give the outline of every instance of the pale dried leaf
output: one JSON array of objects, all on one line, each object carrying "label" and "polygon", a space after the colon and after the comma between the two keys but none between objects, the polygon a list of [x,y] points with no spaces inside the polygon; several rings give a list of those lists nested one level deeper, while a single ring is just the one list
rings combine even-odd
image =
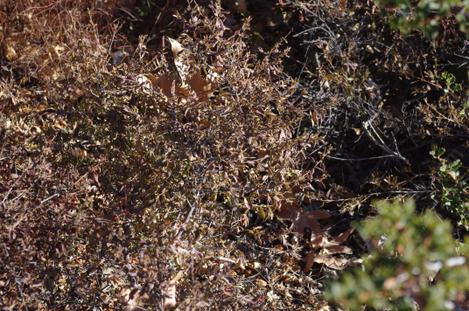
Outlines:
[{"label": "pale dried leaf", "polygon": [[256,285],[262,288],[265,288],[268,284],[265,280],[261,279],[256,279],[256,282],[255,280]]},{"label": "pale dried leaf", "polygon": [[330,246],[323,249],[322,252],[323,253],[328,255],[337,254],[352,254],[353,252],[353,251],[350,247],[342,245],[333,245],[335,246]]},{"label": "pale dried leaf", "polygon": [[142,91],[146,94],[150,94],[153,89],[152,82],[148,77],[147,75],[143,74],[139,74],[136,78],[138,85],[141,87]]},{"label": "pale dried leaf", "polygon": [[178,57],[178,56],[185,48],[176,40],[172,38],[168,37],[167,38],[170,43],[172,53],[174,58]]},{"label": "pale dried leaf", "polygon": [[161,291],[164,298],[163,300],[163,304],[164,308],[173,308],[175,307],[177,303],[176,298],[176,286],[177,282],[181,279],[183,275],[183,271],[179,271],[176,276],[171,279],[170,281],[163,285]]},{"label": "pale dried leaf", "polygon": [[341,270],[345,268],[350,263],[350,259],[345,258],[335,257],[328,255],[318,255],[314,256],[314,262],[319,264],[323,264],[330,268],[338,270]]},{"label": "pale dried leaf", "polygon": [[164,297],[163,304],[165,309],[166,308],[174,308],[176,305],[176,286],[174,283],[170,283],[162,289],[162,293]]},{"label": "pale dried leaf", "polygon": [[9,61],[13,61],[18,58],[18,55],[12,44],[11,44],[7,42],[4,47],[4,54],[5,58]]}]

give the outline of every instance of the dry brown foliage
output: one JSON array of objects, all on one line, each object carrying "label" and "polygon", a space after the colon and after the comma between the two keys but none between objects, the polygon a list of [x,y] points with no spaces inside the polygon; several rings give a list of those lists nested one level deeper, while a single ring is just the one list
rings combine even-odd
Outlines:
[{"label": "dry brown foliage", "polygon": [[[459,114],[463,91],[433,95],[442,85],[425,79],[429,73],[406,63],[426,64],[444,50],[432,49],[431,55],[419,56],[423,49],[418,38],[407,52],[408,42],[396,35],[394,45],[379,36],[393,33],[381,24],[375,25],[377,35],[366,34],[367,21],[380,21],[369,3],[348,3],[349,13],[327,1],[320,7],[298,1],[270,2],[262,12],[243,0],[240,7],[222,6],[215,1],[156,1],[152,7],[145,1],[12,1],[0,2],[1,47],[0,62],[0,264],[0,304],[14,309],[48,309],[145,310],[172,308],[295,309],[323,307],[320,277],[355,263],[365,247],[349,227],[352,213],[366,215],[371,198],[408,194],[428,201],[435,186],[427,156],[412,158],[413,153],[428,149],[429,140],[468,138],[467,116]],[[193,71],[183,86],[174,67],[177,56],[172,54],[166,36],[174,37],[188,53]],[[396,73],[387,85],[384,80],[390,72]],[[430,86],[435,86],[422,97],[418,95]],[[372,158],[360,162],[344,158]],[[467,151],[467,143],[454,150]],[[397,105],[393,101],[403,97],[405,101]]]}]

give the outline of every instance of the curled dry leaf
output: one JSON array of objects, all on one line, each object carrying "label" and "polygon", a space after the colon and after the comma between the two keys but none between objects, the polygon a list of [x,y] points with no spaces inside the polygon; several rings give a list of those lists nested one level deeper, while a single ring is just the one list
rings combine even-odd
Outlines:
[{"label": "curled dry leaf", "polygon": [[348,266],[351,260],[347,258],[335,257],[330,255],[324,254],[317,254],[313,252],[306,255],[305,260],[304,272],[309,272],[315,263],[323,264],[330,268],[337,270],[341,270]]},{"label": "curled dry leaf", "polygon": [[333,269],[340,270],[344,269],[350,262],[350,259],[346,258],[336,257],[322,254],[324,255],[318,255],[314,257],[314,261],[317,263],[326,265],[328,267]]},{"label": "curled dry leaf", "polygon": [[322,220],[330,218],[332,216],[330,212],[318,210],[312,211],[303,211],[300,206],[296,198],[292,195],[278,202],[277,216],[281,219],[289,220],[292,221],[292,227],[294,231],[300,234],[304,233],[306,229],[310,229],[315,236],[320,236],[324,234],[317,220]]},{"label": "curled dry leaf", "polygon": [[185,48],[176,40],[172,38],[168,37],[167,38],[170,44],[172,55],[171,65],[171,69],[174,73],[177,80],[184,86],[185,86],[189,79],[195,66],[195,60],[193,56],[190,51]]},{"label": "curled dry leaf", "polygon": [[345,243],[352,233],[353,233],[354,229],[350,228],[339,235],[339,236],[331,238],[326,233],[322,235],[314,237],[311,242],[311,247],[317,250],[307,254],[305,258],[305,264],[304,271],[307,272],[311,269],[314,263],[323,264],[333,269],[340,270],[346,267],[351,261],[350,259],[333,256],[339,254],[345,254],[349,255],[353,253],[353,250],[349,247],[341,244]]},{"label": "curled dry leaf", "polygon": [[342,245],[337,245],[333,246],[327,247],[323,249],[323,253],[328,255],[337,254],[352,254],[353,252],[353,251],[350,247]]},{"label": "curled dry leaf", "polygon": [[348,229],[336,237],[331,240],[331,241],[337,245],[337,244],[341,244],[345,242],[350,236],[354,231],[354,229],[352,228],[350,228]]},{"label": "curled dry leaf", "polygon": [[185,48],[176,40],[172,38],[168,37],[167,38],[170,43],[172,53],[174,58],[178,57],[179,54],[185,50]]},{"label": "curled dry leaf", "polygon": [[155,90],[159,90],[165,96],[169,98],[176,96],[183,97],[187,97],[190,95],[190,91],[188,89],[181,86],[177,85],[176,80],[168,74],[163,74],[159,76],[156,76],[152,74],[141,74],[137,76],[137,82],[142,89],[144,93],[149,94]]},{"label": "curled dry leaf", "polygon": [[[214,81],[209,81],[203,74],[192,55],[177,41],[168,37],[171,46],[171,50],[173,57],[171,69],[173,73],[164,73],[160,75],[148,74],[139,74],[136,79],[138,84],[146,94],[150,94],[155,90],[159,90],[162,94],[168,98],[176,97],[188,98],[193,91],[199,100],[206,100],[212,94],[213,90]],[[211,75],[213,78],[215,75]]]},{"label": "curled dry leaf", "polygon": [[331,237],[327,235],[324,235],[323,239],[313,238],[311,241],[311,245],[313,248],[317,248],[332,249],[335,247],[340,245],[346,242],[350,236],[354,231],[354,230],[355,229],[351,228],[345,231],[336,237]]},{"label": "curled dry leaf", "polygon": [[[197,98],[200,100],[207,100],[213,90],[212,81],[209,81],[202,73],[200,66],[195,58],[188,49],[184,48],[177,40],[167,37],[170,43],[173,60],[173,71],[175,71],[177,80],[177,86],[179,86],[183,89],[189,88],[196,93]],[[168,92],[159,84],[158,87],[162,88],[164,93]],[[182,92],[182,96],[189,96],[189,93],[186,94]],[[214,77],[213,73],[210,77]]]}]

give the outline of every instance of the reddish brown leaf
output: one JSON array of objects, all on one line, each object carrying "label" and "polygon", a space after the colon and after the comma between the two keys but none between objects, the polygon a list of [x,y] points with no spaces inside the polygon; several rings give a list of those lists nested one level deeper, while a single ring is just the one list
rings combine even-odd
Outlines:
[{"label": "reddish brown leaf", "polygon": [[206,100],[212,91],[212,84],[204,78],[200,72],[197,72],[191,76],[188,82],[191,88],[196,94],[199,100]]},{"label": "reddish brown leaf", "polygon": [[312,217],[318,220],[322,220],[330,218],[332,215],[330,212],[326,211],[318,210],[314,210],[316,211],[312,211],[304,212],[303,215],[307,215],[308,217]]},{"label": "reddish brown leaf", "polygon": [[315,253],[311,252],[305,256],[305,265],[303,270],[305,273],[309,272],[314,264],[314,259],[316,255]]},{"label": "reddish brown leaf", "polygon": [[277,213],[276,213],[279,218],[283,219],[292,220],[292,221],[296,220],[301,212],[301,209],[298,202],[296,198],[293,195],[289,197],[282,200],[278,203]]},{"label": "reddish brown leaf", "polygon": [[340,0],[339,2],[339,6],[342,12],[343,11],[346,9],[347,5],[347,0]]},{"label": "reddish brown leaf", "polygon": [[295,231],[301,234],[303,234],[305,230],[305,229],[309,228],[315,235],[319,235],[323,234],[323,233],[322,229],[321,229],[316,217],[314,215],[306,213],[303,213],[299,215],[299,216],[294,222],[293,227]]}]

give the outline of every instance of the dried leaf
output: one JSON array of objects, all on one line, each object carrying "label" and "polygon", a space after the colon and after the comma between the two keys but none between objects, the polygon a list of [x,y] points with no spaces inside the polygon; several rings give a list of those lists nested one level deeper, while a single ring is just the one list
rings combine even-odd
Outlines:
[{"label": "dried leaf", "polygon": [[277,213],[276,213],[279,218],[293,221],[299,217],[297,216],[301,213],[301,209],[298,202],[296,198],[293,195],[289,197],[282,200],[278,203]]},{"label": "dried leaf", "polygon": [[326,266],[333,269],[340,270],[344,269],[350,262],[350,260],[346,258],[335,257],[328,255],[323,254],[319,255],[315,255],[313,259],[315,263],[327,265]]},{"label": "dried leaf", "polygon": [[180,53],[186,49],[176,40],[172,38],[168,37],[167,38],[170,43],[172,53],[174,58],[177,58]]},{"label": "dried leaf", "polygon": [[152,82],[147,75],[143,74],[139,74],[136,78],[138,85],[141,87],[143,92],[147,94],[150,94],[153,88],[152,85],[153,84]]},{"label": "dried leaf", "polygon": [[145,92],[149,93],[152,88],[159,89],[166,97],[170,98],[175,96],[186,97],[190,96],[190,91],[186,88],[179,86],[176,80],[169,74],[165,73],[157,77],[156,75],[150,74],[139,75],[137,80],[143,88]]},{"label": "dried leaf", "polygon": [[330,212],[317,210],[315,211],[309,211],[303,212],[296,198],[292,194],[290,196],[282,200],[278,203],[279,207],[277,210],[277,217],[284,219],[290,220],[294,223],[292,224],[293,230],[301,234],[303,234],[305,230],[309,228],[316,235],[321,235],[324,233],[319,224],[317,220],[321,220],[330,218],[332,216]]},{"label": "dried leaf", "polygon": [[170,43],[173,56],[172,62],[174,66],[172,69],[177,74],[179,82],[184,86],[188,83],[194,68],[196,67],[194,58],[189,51],[182,46],[177,40],[167,37]]},{"label": "dried leaf", "polygon": [[350,236],[354,231],[354,230],[355,229],[351,228],[342,233],[338,236],[331,240],[333,242],[337,244],[343,244]]},{"label": "dried leaf", "polygon": [[335,245],[333,246],[327,247],[322,250],[322,253],[329,255],[336,254],[352,254],[353,252],[351,248],[347,246],[341,245]]},{"label": "dried leaf", "polygon": [[174,308],[176,305],[176,285],[174,284],[169,284],[161,290],[164,297],[164,301],[163,302],[164,308]]},{"label": "dried leaf", "polygon": [[339,3],[340,10],[343,12],[345,10],[347,6],[347,0],[340,0]]},{"label": "dried leaf", "polygon": [[322,229],[321,228],[314,215],[305,213],[301,214],[300,214],[298,218],[294,222],[293,227],[295,231],[301,234],[305,233],[305,229],[309,229],[316,235],[322,235],[323,233]]},{"label": "dried leaf", "polygon": [[181,279],[183,275],[183,271],[179,271],[176,276],[171,279],[167,284],[163,285],[161,291],[164,298],[163,301],[164,308],[173,308],[175,307],[177,303],[176,298],[176,286],[177,282]]},{"label": "dried leaf", "polygon": [[196,73],[191,76],[188,82],[188,83],[191,88],[196,94],[199,100],[207,100],[212,91],[212,84],[204,78],[200,72],[201,71],[197,71]]},{"label": "dried leaf", "polygon": [[315,249],[320,248],[322,247],[324,243],[322,242],[327,238],[323,235],[312,235],[310,243],[311,247]]},{"label": "dried leaf", "polygon": [[314,259],[316,255],[315,253],[311,252],[312,253],[308,253],[305,257],[305,265],[303,271],[306,273],[310,271],[314,264]]},{"label": "dried leaf", "polygon": [[262,288],[264,288],[268,285],[266,281],[262,279],[256,279],[255,284],[256,282],[256,285]]},{"label": "dried leaf", "polygon": [[318,125],[319,125],[318,117],[316,112],[315,111],[311,111],[310,114],[310,116],[312,124],[317,126]]},{"label": "dried leaf", "polygon": [[169,98],[174,96],[175,94],[176,82],[174,78],[173,78],[168,74],[163,74],[154,80],[154,86],[160,89],[163,94],[167,97]]},{"label": "dried leaf", "polygon": [[17,52],[16,51],[13,46],[13,45],[8,42],[6,42],[4,48],[4,54],[5,58],[9,61],[13,61],[18,58]]},{"label": "dried leaf", "polygon": [[318,210],[314,210],[316,211],[312,211],[304,212],[303,215],[307,215],[308,217],[312,217],[319,220],[329,219],[332,215],[330,212],[326,211]]}]

